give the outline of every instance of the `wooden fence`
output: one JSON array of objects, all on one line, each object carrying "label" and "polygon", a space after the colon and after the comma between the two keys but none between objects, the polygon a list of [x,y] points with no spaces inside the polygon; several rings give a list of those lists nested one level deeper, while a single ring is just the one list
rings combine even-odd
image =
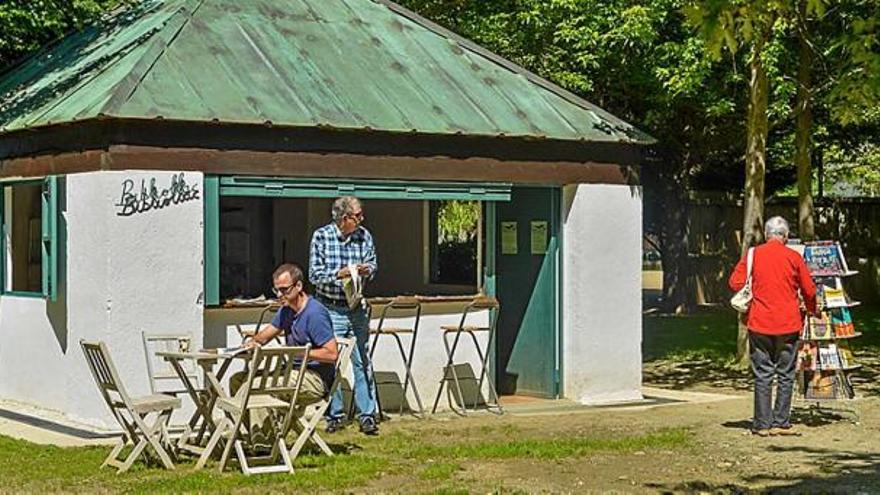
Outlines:
[{"label": "wooden fence", "polygon": [[[725,302],[730,296],[726,283],[730,271],[739,257],[742,234],[742,200],[719,195],[697,194],[688,201],[689,255],[688,272],[695,292],[693,296],[697,304]],[[847,292],[855,299],[867,303],[880,304],[880,198],[848,198],[836,200],[823,199],[815,202],[817,239],[833,239],[841,242],[850,268],[861,272],[845,281]],[[778,198],[767,202],[765,209],[765,219],[778,214],[787,219],[791,225],[793,238],[797,235],[797,202],[795,198]]]}]

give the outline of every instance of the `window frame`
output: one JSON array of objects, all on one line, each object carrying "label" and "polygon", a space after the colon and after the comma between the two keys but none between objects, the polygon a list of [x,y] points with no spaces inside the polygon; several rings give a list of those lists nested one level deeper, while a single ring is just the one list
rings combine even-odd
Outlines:
[{"label": "window frame", "polygon": [[481,200],[473,200],[479,203],[479,215],[476,228],[477,232],[476,243],[475,276],[473,283],[467,284],[444,282],[433,279],[437,271],[439,260],[439,252],[437,242],[438,238],[439,202],[445,200],[426,200],[427,216],[427,235],[425,240],[428,251],[427,256],[427,271],[425,280],[426,284],[436,288],[456,291],[475,290],[480,291],[484,282],[483,270],[486,256],[485,250],[488,243],[484,243],[486,207],[489,202]]},{"label": "window frame", "polygon": [[494,247],[494,222],[490,222],[489,212],[494,215],[494,202],[511,200],[512,183],[446,182],[334,179],[282,177],[241,176],[206,174],[203,179],[204,183],[204,251],[203,260],[204,306],[220,306],[220,266],[219,245],[220,221],[219,200],[221,196],[265,197],[282,198],[333,198],[345,195],[352,195],[363,199],[422,200],[440,200],[457,199],[482,201],[487,215],[482,226],[487,230],[484,258],[478,267],[478,290],[494,291],[494,255],[490,252]]},{"label": "window frame", "polygon": [[[59,274],[58,267],[59,263],[58,256],[59,247],[58,224],[58,216],[59,177],[53,175],[40,178],[32,178],[8,181],[0,181],[0,261],[0,295],[6,295],[18,297],[44,298],[51,301],[56,301],[58,297]],[[41,184],[40,196],[41,252],[41,291],[20,291],[7,289],[7,284],[12,282],[8,279],[11,275],[7,246],[10,234],[6,208],[6,188],[29,184]]]}]

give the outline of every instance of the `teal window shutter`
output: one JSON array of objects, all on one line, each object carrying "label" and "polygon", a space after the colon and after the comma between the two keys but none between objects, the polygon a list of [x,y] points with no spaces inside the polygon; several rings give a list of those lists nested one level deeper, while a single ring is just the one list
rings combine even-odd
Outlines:
[{"label": "teal window shutter", "polygon": [[225,176],[219,179],[219,194],[223,196],[304,198],[333,198],[343,195],[351,195],[366,199],[375,199],[450,200],[503,201],[510,201],[511,183],[431,182],[427,181],[363,180],[355,181],[347,178],[344,182],[334,179],[294,178],[246,176]]},{"label": "teal window shutter", "polygon": [[41,201],[42,259],[42,295],[52,301],[57,300],[58,286],[58,234],[57,230],[58,220],[58,176],[48,176],[43,181]]},{"label": "teal window shutter", "polygon": [[206,176],[204,178],[204,193],[203,197],[204,219],[204,259],[203,263],[204,277],[205,306],[219,305],[220,252],[219,243],[220,226],[219,213],[220,180],[218,176]]},{"label": "teal window shutter", "polygon": [[6,289],[6,266],[7,262],[6,243],[6,227],[5,204],[5,192],[6,188],[4,184],[0,184],[0,294],[4,293]]}]

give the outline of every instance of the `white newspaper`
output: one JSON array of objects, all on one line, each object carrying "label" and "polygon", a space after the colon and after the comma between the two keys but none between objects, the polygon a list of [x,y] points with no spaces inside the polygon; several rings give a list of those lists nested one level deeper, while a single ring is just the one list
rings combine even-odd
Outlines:
[{"label": "white newspaper", "polygon": [[353,309],[361,304],[363,297],[363,286],[364,280],[358,272],[358,265],[354,264],[349,264],[348,266],[350,277],[343,280],[343,288],[349,308]]}]

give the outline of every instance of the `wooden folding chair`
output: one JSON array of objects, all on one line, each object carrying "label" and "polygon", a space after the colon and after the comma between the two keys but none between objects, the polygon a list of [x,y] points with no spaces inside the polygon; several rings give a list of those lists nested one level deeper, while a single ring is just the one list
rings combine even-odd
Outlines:
[{"label": "wooden folding chair", "polygon": [[327,394],[320,400],[304,406],[298,415],[296,415],[297,421],[293,429],[299,431],[299,435],[290,450],[289,455],[292,461],[296,459],[306,442],[310,441],[316,445],[328,456],[334,455],[330,448],[317,432],[317,426],[329,407],[333,393],[341,386],[343,373],[349,368],[351,355],[356,343],[355,337],[336,337],[338,349],[338,356],[335,368],[335,375],[334,380]]},{"label": "wooden folding chair", "polygon": [[[454,360],[455,355],[462,332],[470,335],[480,361],[481,369],[474,396],[473,408],[476,409],[479,402],[482,397],[482,386],[485,378],[487,384],[488,392],[487,400],[484,404],[488,410],[503,415],[503,410],[493,383],[488,374],[488,360],[496,330],[500,305],[495,297],[487,296],[477,296],[464,309],[458,325],[442,325],[443,340],[448,359],[432,410],[432,414],[436,411],[444,386],[447,390],[447,398],[451,409],[458,414],[466,416],[467,406]],[[481,310],[489,310],[489,326],[477,326],[468,324],[468,317]],[[485,352],[481,347],[476,336],[476,332],[488,332]],[[453,397],[452,386],[454,384],[460,408],[453,404]],[[455,335],[451,347],[448,340],[450,333]]]},{"label": "wooden folding chair", "polygon": [[[169,363],[155,354],[157,351],[188,352],[192,349],[192,336],[188,334],[157,334],[142,332],[142,337],[151,391],[153,393],[163,393],[175,395],[188,392],[180,381],[180,377]],[[198,369],[193,362],[189,362],[184,370],[186,375],[194,386],[200,389],[200,376]]]},{"label": "wooden folding chair", "polygon": [[[166,446],[169,440],[164,436],[165,428],[174,409],[179,408],[181,404],[180,399],[166,394],[157,394],[133,398],[129,396],[121,382],[106,346],[103,342],[87,342],[81,339],[80,344],[91,372],[106,403],[123,430],[122,435],[100,467],[109,465],[117,468],[120,473],[129,469],[137,458],[143,454],[149,463],[150,457],[145,449],[149,446],[167,470],[175,468]],[[135,446],[124,460],[117,457],[128,443]],[[155,420],[148,423],[148,416],[155,414]]]},{"label": "wooden folding chair", "polygon": [[[261,348],[254,348],[247,380],[234,397],[218,398],[216,405],[225,415],[218,425],[206,448],[208,453],[214,450],[220,439],[225,437],[226,443],[218,467],[221,472],[226,468],[233,446],[242,471],[246,475],[280,472],[294,473],[294,469],[285,441],[287,431],[292,423],[292,418],[307,365],[310,346]],[[270,454],[266,456],[246,455],[242,438],[247,436],[245,429],[245,417],[259,408],[271,413],[284,412],[280,419],[277,415],[269,417],[274,439]],[[198,468],[204,463],[205,455],[199,462]],[[268,460],[268,465],[254,465]]]}]

